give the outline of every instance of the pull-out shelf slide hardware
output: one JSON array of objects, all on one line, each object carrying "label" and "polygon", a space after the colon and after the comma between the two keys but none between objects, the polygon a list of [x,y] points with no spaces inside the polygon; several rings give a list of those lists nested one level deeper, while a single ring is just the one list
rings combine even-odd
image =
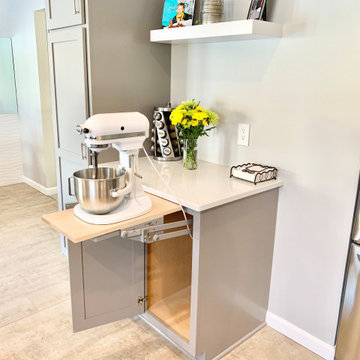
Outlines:
[{"label": "pull-out shelf slide hardware", "polygon": [[186,220],[163,224],[162,225],[158,219],[157,221],[151,222],[137,228],[121,230],[97,237],[91,240],[96,243],[112,238],[117,235],[123,238],[129,239],[141,242],[145,244],[150,244],[155,242],[189,234],[191,234],[191,227],[188,228],[165,233],[163,231],[177,228],[192,225],[193,220]]},{"label": "pull-out shelf slide hardware", "polygon": [[185,226],[190,226],[194,220],[184,220],[175,222],[158,225],[155,225],[137,229],[123,230],[120,236],[124,238],[130,238],[141,242],[146,244],[150,244],[159,241],[164,240],[175,237],[180,236],[186,235],[191,233],[191,228],[188,228],[171,232],[163,233],[163,230],[168,230],[177,228]]}]

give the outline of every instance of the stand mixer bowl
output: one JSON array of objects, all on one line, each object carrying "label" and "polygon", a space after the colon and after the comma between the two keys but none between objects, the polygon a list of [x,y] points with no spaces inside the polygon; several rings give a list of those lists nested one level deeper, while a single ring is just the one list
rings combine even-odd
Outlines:
[{"label": "stand mixer bowl", "polygon": [[[86,211],[92,214],[106,214],[117,208],[123,200],[124,196],[114,197],[111,195],[112,191],[123,189],[126,185],[126,170],[115,168],[88,168],[77,171],[68,179],[69,189],[69,195],[75,195],[81,207]],[[74,188],[75,194],[71,194],[71,179],[74,179]]]}]

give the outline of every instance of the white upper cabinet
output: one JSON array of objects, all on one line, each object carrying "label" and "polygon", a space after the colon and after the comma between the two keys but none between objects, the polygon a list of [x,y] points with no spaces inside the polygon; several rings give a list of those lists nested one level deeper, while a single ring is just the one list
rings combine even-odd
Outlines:
[{"label": "white upper cabinet", "polygon": [[84,12],[84,0],[46,0],[46,4],[47,24],[49,30],[54,29],[84,24],[85,19]]}]

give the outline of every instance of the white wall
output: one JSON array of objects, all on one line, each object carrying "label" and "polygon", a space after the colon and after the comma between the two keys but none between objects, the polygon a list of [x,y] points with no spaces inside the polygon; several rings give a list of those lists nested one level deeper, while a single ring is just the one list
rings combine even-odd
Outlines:
[{"label": "white wall", "polygon": [[10,38],[0,38],[0,114],[12,114],[17,113],[17,104],[16,91],[14,71],[13,58],[12,44]]},{"label": "white wall", "polygon": [[[277,39],[182,46],[174,46],[172,52],[172,103],[194,98],[202,100],[202,105],[219,113],[223,122],[209,138],[200,141],[200,158],[217,163],[232,165],[252,161],[277,166],[286,182],[280,196],[270,299],[270,311],[330,345],[334,343],[338,312],[357,181],[360,165],[360,105],[358,98],[360,91],[360,60],[358,15],[360,11],[360,2],[350,0],[338,1],[289,0],[275,2],[271,14],[272,21],[284,23],[284,38]],[[240,0],[233,3],[227,0],[227,19],[245,19],[250,1]],[[249,123],[251,127],[250,148],[237,146],[237,123]]]},{"label": "white wall", "polygon": [[22,167],[21,148],[19,132],[19,120],[17,114],[0,114],[0,186],[2,186],[22,182]]},{"label": "white wall", "polygon": [[[7,36],[12,38],[18,102],[18,110],[20,121],[20,127],[22,151],[24,180],[38,188],[46,188],[51,190],[56,184],[54,150],[53,141],[50,99],[49,69],[47,47],[46,30],[43,17],[43,12],[37,12],[37,22],[38,38],[36,43],[34,12],[45,7],[45,0],[30,0],[26,1],[18,0],[0,0],[0,37]],[[40,49],[39,54],[36,52]]]},{"label": "white wall", "polygon": [[12,36],[12,23],[11,19],[9,15],[10,9],[10,5],[12,0],[0,0],[0,37],[6,37],[8,38]]},{"label": "white wall", "polygon": [[[22,162],[21,153],[20,130],[19,118],[17,114],[0,114],[0,186],[4,186],[22,181]],[[0,38],[11,38],[13,28],[10,13],[10,0],[0,0]],[[14,87],[10,84],[10,88]]]},{"label": "white wall", "polygon": [[20,120],[23,166],[23,170],[24,176],[41,185],[46,186],[46,181],[43,136],[41,106],[40,99],[39,80],[34,22],[34,11],[45,7],[44,0],[30,0],[26,1],[18,0],[12,0],[9,11],[12,20],[14,57],[18,100],[18,108]]}]

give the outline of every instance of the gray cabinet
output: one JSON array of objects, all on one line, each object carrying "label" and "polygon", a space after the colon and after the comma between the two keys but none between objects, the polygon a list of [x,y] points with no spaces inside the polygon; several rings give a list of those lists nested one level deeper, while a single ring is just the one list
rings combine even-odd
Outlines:
[{"label": "gray cabinet", "polygon": [[53,107],[55,111],[54,115],[57,126],[57,136],[56,140],[58,148],[78,155],[80,160],[82,139],[75,131],[76,125],[84,122],[89,117],[88,98],[87,71],[85,33],[85,29],[79,27],[54,31],[49,34],[48,38],[51,57],[51,63],[53,86]]},{"label": "gray cabinet", "polygon": [[144,303],[138,305],[138,297],[144,297],[144,244],[128,239],[121,239],[119,234],[93,241],[89,241],[78,244],[69,243],[69,254],[72,300],[73,318],[73,325],[74,331],[82,330],[140,314],[144,312]]},{"label": "gray cabinet", "polygon": [[46,9],[47,17],[48,29],[55,29],[77,25],[84,24],[84,18],[85,20],[84,12],[84,0],[46,0]]},{"label": "gray cabinet", "polygon": [[[193,219],[193,236],[183,235],[145,245],[133,239],[122,238],[119,233],[110,234],[100,239],[88,240],[78,244],[70,244],[69,253],[73,322],[74,331],[81,330],[138,314],[185,351],[200,360],[219,358],[233,347],[264,326],[268,304],[277,207],[278,189],[274,189],[201,212],[187,209],[188,217]],[[163,217],[164,223],[172,223],[184,219],[181,211]],[[138,297],[146,297],[145,303],[138,304]]]},{"label": "gray cabinet", "polygon": [[[98,113],[139,111],[151,119],[154,106],[168,103],[170,96],[170,63],[171,51],[167,46],[149,43],[149,31],[160,26],[163,0],[138,0],[134,2],[128,2],[125,11],[123,2],[110,0],[48,0],[46,6],[52,91],[55,152],[57,159],[57,170],[59,209],[62,210],[71,199],[67,194],[67,176],[71,175],[69,169],[74,171],[86,166],[81,157],[81,147],[82,137],[76,134],[75,126],[82,123],[90,116]],[[118,160],[118,154],[110,149],[100,154],[99,161],[104,162]],[[148,14],[144,22],[142,9],[148,9]],[[63,164],[72,163],[69,167]],[[79,167],[74,169],[76,162]]]}]

